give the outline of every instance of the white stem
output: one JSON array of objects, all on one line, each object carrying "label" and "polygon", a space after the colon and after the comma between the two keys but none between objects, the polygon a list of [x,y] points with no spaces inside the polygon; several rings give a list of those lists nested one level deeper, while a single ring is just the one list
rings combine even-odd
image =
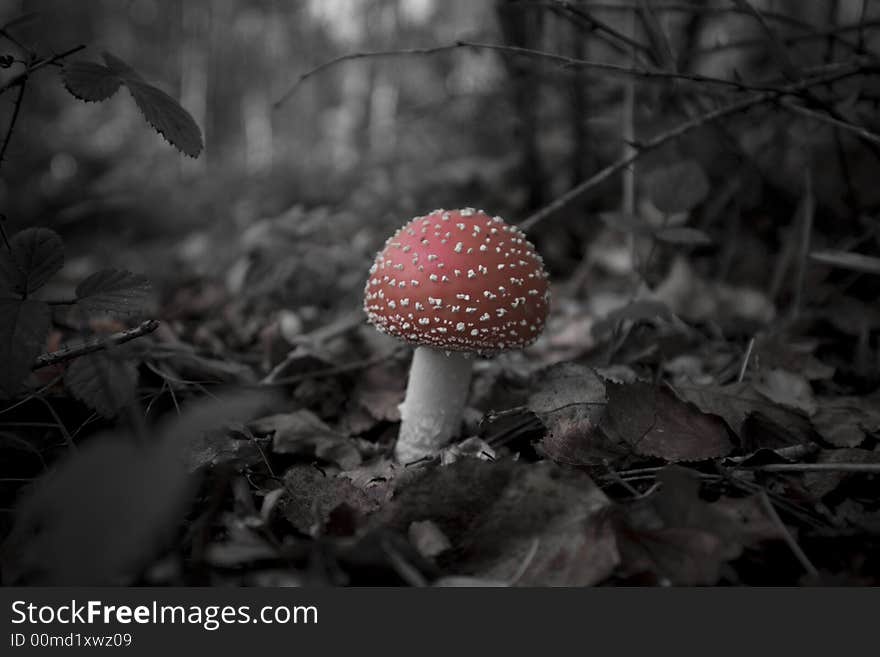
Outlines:
[{"label": "white stem", "polygon": [[409,463],[435,454],[455,436],[459,428],[471,378],[472,358],[461,352],[446,352],[425,346],[416,347],[411,366],[405,400],[400,408],[402,421],[395,452],[396,459],[402,463]]}]

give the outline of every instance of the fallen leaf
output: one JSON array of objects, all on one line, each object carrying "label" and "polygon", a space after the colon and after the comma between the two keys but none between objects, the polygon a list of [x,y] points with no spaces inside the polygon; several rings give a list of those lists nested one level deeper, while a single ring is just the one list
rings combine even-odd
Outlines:
[{"label": "fallen leaf", "polygon": [[313,413],[304,408],[290,413],[278,414],[262,418],[251,423],[249,427],[257,435],[273,435],[272,448],[275,453],[312,456],[336,463],[343,469],[353,468],[360,464],[362,459],[354,441],[332,429]]},{"label": "fallen leaf", "polygon": [[549,462],[528,464],[505,460],[490,462],[473,459],[464,459],[446,467],[438,466],[425,470],[399,491],[394,501],[374,518],[383,526],[405,532],[412,522],[431,520],[452,543],[451,558],[444,559],[443,565],[453,574],[527,585],[582,585],[595,584],[608,576],[617,562],[616,550],[597,514],[611,503],[584,473],[561,468]]},{"label": "fallen leaf", "polygon": [[316,468],[308,465],[298,465],[289,469],[284,475],[284,485],[287,495],[287,500],[283,505],[284,516],[300,531],[313,536],[323,533],[332,513],[344,505],[353,511],[358,518],[362,518],[376,510],[379,504],[370,499],[348,479],[338,476],[326,475]]},{"label": "fallen leaf", "polygon": [[613,517],[622,561],[620,573],[626,576],[646,572],[655,575],[658,582],[681,586],[714,585],[721,579],[726,564],[740,556],[744,548],[766,540],[780,539],[781,535],[764,510],[758,496],[734,500],[724,497],[713,503],[703,501],[699,496],[700,483],[695,472],[672,465],[660,472],[658,478],[662,485],[659,492],[647,500],[640,500],[627,507],[624,513]]},{"label": "fallen leaf", "polygon": [[608,403],[602,421],[602,426],[608,435],[620,439],[641,455],[659,457],[672,462],[702,460],[727,455],[734,447],[724,422],[716,416],[704,413],[695,406],[679,399],[668,387],[637,382],[630,384],[607,384]]},{"label": "fallen leaf", "polygon": [[774,448],[780,445],[748,444],[748,427],[746,423],[749,418],[760,415],[791,437],[786,444],[805,444],[812,441],[814,434],[810,421],[802,411],[781,406],[758,393],[749,382],[742,382],[721,386],[714,385],[706,386],[678,385],[674,388],[679,396],[694,404],[704,412],[716,415],[723,418],[732,431],[742,440],[744,449],[753,450],[766,447]]},{"label": "fallen leaf", "polygon": [[535,378],[527,405],[530,410],[537,415],[547,430],[541,442],[541,448],[548,457],[560,463],[572,465],[590,465],[625,455],[629,450],[622,449],[606,437],[599,426],[606,404],[605,383],[594,371],[580,365],[565,362],[554,365],[538,373]]},{"label": "fallen leaf", "polygon": [[857,447],[866,439],[868,434],[880,434],[880,399],[868,397],[839,396],[841,397],[820,397],[817,401],[818,409],[811,421],[821,436],[828,442],[838,447]]},{"label": "fallen leaf", "polygon": [[[838,471],[804,472],[803,483],[817,498],[821,498],[835,490],[840,484],[853,477],[860,476],[860,473],[848,472],[842,469]],[[862,464],[873,463],[880,463],[880,454],[869,450],[852,448],[842,448],[844,449],[826,450],[820,451],[816,458],[817,463],[835,464],[850,463]]]},{"label": "fallen leaf", "polygon": [[817,406],[810,383],[802,376],[782,369],[771,369],[760,372],[758,380],[754,382],[754,389],[761,394],[778,404],[801,410],[809,416],[813,415],[816,411]]}]

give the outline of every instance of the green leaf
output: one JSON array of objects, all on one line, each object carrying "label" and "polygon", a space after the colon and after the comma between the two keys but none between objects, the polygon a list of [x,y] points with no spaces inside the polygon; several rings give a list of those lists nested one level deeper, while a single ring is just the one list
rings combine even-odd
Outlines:
[{"label": "green leaf", "polygon": [[191,115],[182,108],[176,100],[161,90],[146,83],[134,80],[126,80],[127,85],[135,101],[149,124],[172,145],[185,154],[194,158],[198,157],[203,147],[201,132]]},{"label": "green leaf", "polygon": [[17,393],[30,371],[35,358],[42,351],[50,324],[50,308],[45,302],[28,299],[0,299],[0,396],[11,396]]},{"label": "green leaf", "polygon": [[71,94],[82,101],[93,102],[106,100],[116,93],[122,83],[122,79],[107,67],[90,62],[67,62],[62,70],[62,80],[64,85]]},{"label": "green leaf", "polygon": [[76,289],[77,304],[86,313],[103,313],[122,316],[136,314],[142,311],[151,294],[151,285],[146,277],[123,270],[107,269],[94,273],[81,282]]},{"label": "green leaf", "polygon": [[706,198],[710,190],[709,182],[701,166],[693,160],[686,160],[665,167],[653,173],[650,178],[650,196],[654,204],[663,213],[685,212],[691,210]]},{"label": "green leaf", "polygon": [[17,233],[10,241],[10,250],[0,251],[0,287],[5,287],[15,293],[24,296],[40,288],[62,267],[64,260],[63,242],[58,234],[47,228],[30,228]]},{"label": "green leaf", "polygon": [[685,245],[700,245],[711,244],[712,241],[708,234],[700,230],[694,228],[682,226],[671,227],[658,229],[655,234],[656,239],[662,242]]}]

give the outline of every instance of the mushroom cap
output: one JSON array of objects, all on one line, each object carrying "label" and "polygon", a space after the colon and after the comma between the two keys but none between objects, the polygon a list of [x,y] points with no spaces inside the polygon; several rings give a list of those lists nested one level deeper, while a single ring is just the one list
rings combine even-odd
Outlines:
[{"label": "mushroom cap", "polygon": [[549,308],[550,292],[542,259],[520,229],[480,210],[466,208],[459,210],[439,210],[414,218],[391,236],[377,255],[365,287],[364,307],[370,322],[381,331],[410,343],[452,351],[494,352],[520,348],[532,343],[542,331]]}]

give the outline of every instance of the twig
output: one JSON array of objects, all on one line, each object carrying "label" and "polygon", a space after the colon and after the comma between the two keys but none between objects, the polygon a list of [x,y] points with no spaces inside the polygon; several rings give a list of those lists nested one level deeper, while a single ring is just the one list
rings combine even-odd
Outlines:
[{"label": "twig", "polygon": [[23,84],[27,77],[43,67],[54,64],[84,49],[86,45],[79,45],[56,55],[39,60],[28,66],[26,70],[12,78],[0,87],[0,96],[11,88]]},{"label": "twig", "polygon": [[386,361],[405,349],[404,345],[390,353],[377,355],[369,358],[340,365],[294,375],[278,378],[278,374],[294,360],[289,355],[284,361],[258,383],[260,387],[267,386],[288,385],[314,378],[321,378],[368,368],[372,366]]},{"label": "twig", "polygon": [[104,337],[93,338],[80,344],[67,347],[38,356],[32,366],[32,371],[63,362],[91,353],[106,349],[111,346],[122,344],[151,333],[159,327],[159,320],[151,319],[143,322],[136,327]]},{"label": "twig", "polygon": [[[624,82],[624,96],[622,114],[621,134],[623,145],[621,156],[627,158],[637,155],[637,150],[634,145],[636,140],[635,122],[636,102],[636,79],[630,78]],[[626,215],[635,215],[636,199],[636,181],[635,160],[632,165],[625,168],[622,174],[622,188],[621,211]],[[634,232],[627,234],[627,246],[635,262],[637,255],[637,247],[639,243]],[[627,26],[630,34],[635,34],[635,13],[628,15]],[[630,52],[631,61],[635,61],[636,51],[633,47]]]},{"label": "twig", "polygon": [[[781,42],[786,45],[795,45],[802,42],[820,39],[833,38],[839,43],[847,46],[857,53],[869,56],[876,60],[878,55],[874,52],[843,39],[840,35],[844,33],[863,30],[867,28],[874,28],[880,26],[880,19],[873,19],[855,23],[835,26],[823,29],[813,29],[810,33],[800,35],[780,37]],[[695,52],[700,55],[715,54],[720,52],[764,45],[768,42],[763,38],[747,38],[709,47],[701,48]]]},{"label": "twig", "polygon": [[553,214],[634,162],[638,157],[704,125],[768,102],[782,95],[796,93],[805,89],[833,82],[862,72],[862,64],[845,63],[831,68],[829,73],[782,87],[776,90],[758,93],[723,106],[688,120],[640,144],[638,150],[635,154],[620,158],[531,215],[519,224],[520,228],[527,230]]},{"label": "twig", "polygon": [[797,79],[800,75],[800,73],[790,56],[785,46],[775,31],[768,23],[765,19],[762,13],[747,0],[734,0],[734,3],[746,13],[750,14],[758,22],[765,34],[774,56],[777,60],[785,76],[792,80]]},{"label": "twig", "polygon": [[449,51],[462,47],[457,43],[433,47],[364,52],[345,54],[324,62],[302,74],[284,94],[273,104],[273,108],[277,109],[287,101],[306,80],[323,71],[343,62],[365,58],[389,57],[413,55],[430,55]]},{"label": "twig", "polygon": [[12,135],[20,110],[26,87],[27,78],[25,76],[20,83],[18,93],[15,99],[12,113],[0,151],[0,168],[4,160],[6,151],[10,142]]},{"label": "twig", "polygon": [[880,474],[880,463],[779,463],[754,466],[739,466],[731,469],[739,471],[787,472],[835,472],[858,473]]},{"label": "twig", "polygon": [[6,215],[0,213],[0,237],[6,249],[11,253],[12,249],[7,233],[4,226],[4,222],[6,221]]},{"label": "twig", "polygon": [[419,588],[426,587],[428,583],[423,574],[414,566],[407,561],[403,556],[391,543],[388,539],[382,539],[381,545],[387,556],[392,567],[395,571],[408,585]]},{"label": "twig", "polygon": [[751,356],[754,347],[755,341],[755,337],[752,337],[749,341],[745,354],[744,354],[740,369],[738,374],[737,381],[739,383],[743,381]]},{"label": "twig", "polygon": [[805,106],[783,99],[779,104],[786,109],[792,112],[820,122],[826,123],[832,126],[852,133],[864,139],[880,145],[880,135],[873,132],[863,126],[845,121],[811,109]]},{"label": "twig", "polygon": [[591,28],[598,32],[601,32],[621,42],[626,46],[628,50],[636,51],[648,54],[650,50],[647,46],[638,41],[630,35],[617,30],[595,17],[587,11],[565,0],[554,0],[550,6],[556,6],[586,22]]},{"label": "twig", "polygon": [[284,94],[272,105],[275,110],[287,101],[305,81],[317,74],[343,62],[366,58],[371,58],[437,54],[461,48],[481,49],[548,60],[570,68],[588,68],[614,74],[641,78],[670,79],[727,86],[742,91],[755,91],[778,92],[776,88],[760,85],[749,84],[738,80],[707,76],[699,74],[668,71],[654,68],[626,66],[612,63],[578,59],[555,53],[508,45],[484,43],[460,40],[453,43],[433,47],[348,53],[326,61],[302,74]]},{"label": "twig", "polygon": [[527,571],[534,559],[538,551],[540,544],[540,537],[535,537],[531,542],[529,549],[520,565],[508,583],[508,586],[515,586],[520,581]]},{"label": "twig", "polygon": [[761,490],[759,494],[763,505],[771,519],[781,532],[782,536],[789,548],[807,573],[815,578],[819,575],[818,571],[798,544],[786,526],[782,521],[765,491]]},{"label": "twig", "polygon": [[815,206],[812,181],[811,169],[808,162],[804,174],[804,198],[802,206],[803,210],[803,219],[801,231],[800,249],[798,255],[798,269],[791,312],[792,318],[797,318],[800,312],[803,299],[803,291],[807,266],[807,258],[809,253]]}]

